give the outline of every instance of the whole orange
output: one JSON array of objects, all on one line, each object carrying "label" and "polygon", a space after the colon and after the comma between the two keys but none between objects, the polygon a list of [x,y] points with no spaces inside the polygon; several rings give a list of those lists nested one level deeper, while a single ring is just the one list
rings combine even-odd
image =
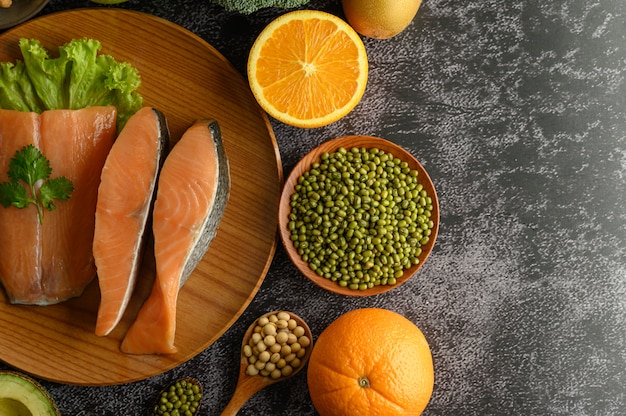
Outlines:
[{"label": "whole orange", "polygon": [[347,312],[331,323],[320,335],[313,348],[307,369],[307,381],[312,402],[321,416],[355,416],[359,415],[398,416],[420,415],[429,402],[434,384],[434,373],[432,357],[428,343],[420,329],[407,318],[395,312],[380,308],[363,308]]}]

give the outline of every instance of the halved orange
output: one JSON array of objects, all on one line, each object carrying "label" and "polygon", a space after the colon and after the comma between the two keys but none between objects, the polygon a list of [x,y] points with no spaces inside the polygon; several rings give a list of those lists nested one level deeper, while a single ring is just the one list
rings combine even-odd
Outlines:
[{"label": "halved orange", "polygon": [[271,116],[280,121],[293,126],[309,128],[327,125],[345,116],[358,104],[364,93],[368,76],[368,60],[363,41],[347,22],[332,14],[315,10],[298,10],[281,15],[265,27],[252,46],[249,56],[247,70],[250,87],[260,106]]}]

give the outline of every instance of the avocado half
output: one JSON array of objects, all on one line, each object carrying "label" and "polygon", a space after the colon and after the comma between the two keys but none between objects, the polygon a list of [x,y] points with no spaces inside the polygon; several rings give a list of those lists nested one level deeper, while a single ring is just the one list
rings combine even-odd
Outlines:
[{"label": "avocado half", "polygon": [[10,371],[0,371],[0,415],[25,416],[61,416],[56,404],[45,389],[37,382],[31,378],[21,373]]}]

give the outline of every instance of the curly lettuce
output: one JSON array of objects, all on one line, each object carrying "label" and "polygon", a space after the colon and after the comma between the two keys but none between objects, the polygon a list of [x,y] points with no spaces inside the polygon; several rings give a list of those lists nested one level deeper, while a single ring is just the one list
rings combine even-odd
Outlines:
[{"label": "curly lettuce", "polygon": [[117,126],[119,132],[130,116],[143,106],[143,99],[137,90],[141,84],[141,79],[137,70],[130,63],[116,61],[112,56],[100,53],[102,43],[93,39],[75,39],[59,47],[59,56],[53,59],[38,40],[22,38],[18,43],[24,60],[0,63],[0,108],[22,111],[32,111],[40,113],[46,110],[57,109],[78,109],[93,106],[113,105],[117,107],[118,115]]}]

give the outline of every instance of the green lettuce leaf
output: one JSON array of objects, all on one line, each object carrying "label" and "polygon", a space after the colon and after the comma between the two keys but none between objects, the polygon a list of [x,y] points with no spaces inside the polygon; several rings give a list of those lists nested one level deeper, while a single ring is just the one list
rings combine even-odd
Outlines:
[{"label": "green lettuce leaf", "polygon": [[39,99],[27,74],[25,65],[21,60],[14,63],[8,62],[0,63],[0,108],[22,111],[34,111],[39,113],[43,111],[43,105]]},{"label": "green lettuce leaf", "polygon": [[59,47],[58,57],[53,58],[37,39],[22,38],[18,44],[24,60],[13,63],[0,63],[0,108],[39,112],[52,109],[78,109],[93,106],[113,105],[117,107],[118,113],[117,127],[119,132],[130,116],[143,106],[143,99],[137,91],[141,84],[141,79],[137,70],[129,63],[116,61],[112,56],[100,53],[102,43],[93,39],[75,39]]},{"label": "green lettuce leaf", "polygon": [[65,57],[61,56],[55,59],[51,59],[46,49],[42,46],[38,40],[31,40],[23,38],[19,41],[19,46],[23,56],[27,74],[33,85],[35,92],[44,105],[44,109],[67,109],[67,97],[65,80],[67,79],[68,69],[68,61]]}]

